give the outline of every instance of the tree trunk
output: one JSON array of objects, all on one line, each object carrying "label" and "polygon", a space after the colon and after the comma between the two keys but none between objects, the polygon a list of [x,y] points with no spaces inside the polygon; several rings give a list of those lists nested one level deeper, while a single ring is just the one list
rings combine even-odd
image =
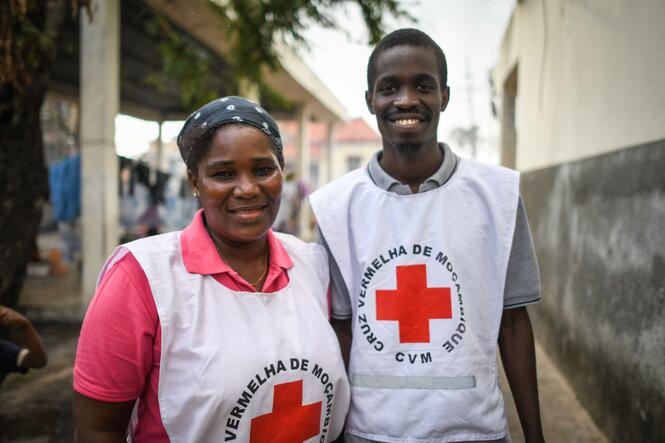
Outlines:
[{"label": "tree trunk", "polygon": [[[40,123],[40,110],[47,90],[48,72],[54,58],[56,44],[45,44],[43,39],[21,35],[23,27],[19,26],[19,20],[15,14],[9,21],[3,21],[2,26],[12,26],[14,34],[3,31],[3,35],[9,35],[16,40],[23,39],[15,54],[17,58],[29,61],[23,66],[29,69],[28,75],[17,71],[17,75],[0,83],[0,304],[13,306],[17,304],[28,264],[34,250],[35,240],[41,219],[42,208],[48,197],[48,176],[44,158],[42,134]],[[48,37],[51,43],[56,42],[62,28],[68,5],[66,0],[52,0],[37,8],[31,5],[23,19],[29,21],[40,34]]]},{"label": "tree trunk", "polygon": [[41,217],[42,209],[48,195],[48,187],[47,172],[44,159],[42,135],[40,125],[40,110],[46,91],[46,82],[44,76],[34,78],[31,85],[19,93],[9,85],[4,84],[0,96],[3,102],[10,99],[15,114],[13,124],[8,125],[0,124],[0,214],[0,304],[13,306],[17,303],[28,263],[31,257]]}]

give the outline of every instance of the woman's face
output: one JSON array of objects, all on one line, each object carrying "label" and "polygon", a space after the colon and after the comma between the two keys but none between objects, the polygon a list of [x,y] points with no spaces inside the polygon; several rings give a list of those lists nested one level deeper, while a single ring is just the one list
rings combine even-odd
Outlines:
[{"label": "woman's face", "polygon": [[226,125],[218,129],[211,141],[208,151],[198,163],[196,174],[189,173],[190,182],[199,195],[209,229],[222,240],[229,243],[246,243],[262,238],[273,224],[279,208],[283,179],[282,173],[270,139],[258,129],[245,125]]}]

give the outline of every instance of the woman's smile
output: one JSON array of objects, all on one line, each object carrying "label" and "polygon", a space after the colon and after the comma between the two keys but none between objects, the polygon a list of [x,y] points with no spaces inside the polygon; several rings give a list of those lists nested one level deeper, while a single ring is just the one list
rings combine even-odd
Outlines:
[{"label": "woman's smile", "polygon": [[230,209],[229,210],[239,222],[248,224],[255,223],[259,221],[266,211],[268,205],[253,205],[253,206]]}]

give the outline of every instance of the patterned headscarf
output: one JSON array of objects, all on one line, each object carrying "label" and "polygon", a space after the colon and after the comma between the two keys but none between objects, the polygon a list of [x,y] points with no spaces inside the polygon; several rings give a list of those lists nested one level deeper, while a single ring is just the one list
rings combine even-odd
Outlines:
[{"label": "patterned headscarf", "polygon": [[269,114],[257,104],[247,99],[236,96],[228,96],[213,101],[203,106],[189,116],[178,136],[177,143],[181,156],[189,168],[193,169],[197,161],[201,158],[208,146],[210,139],[219,128],[225,124],[246,124],[255,127],[265,133],[272,141],[278,157],[283,162],[282,141],[277,124]]}]

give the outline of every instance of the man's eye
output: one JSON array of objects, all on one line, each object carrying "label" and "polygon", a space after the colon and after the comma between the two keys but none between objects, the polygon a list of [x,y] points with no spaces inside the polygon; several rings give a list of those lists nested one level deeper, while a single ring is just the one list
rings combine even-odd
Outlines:
[{"label": "man's eye", "polygon": [[422,84],[418,85],[418,90],[419,90],[423,92],[429,92],[434,90],[435,89],[432,85],[428,84]]},{"label": "man's eye", "polygon": [[379,88],[379,92],[382,94],[390,94],[394,92],[395,91],[395,87],[391,85],[384,85],[386,86],[382,86]]}]

